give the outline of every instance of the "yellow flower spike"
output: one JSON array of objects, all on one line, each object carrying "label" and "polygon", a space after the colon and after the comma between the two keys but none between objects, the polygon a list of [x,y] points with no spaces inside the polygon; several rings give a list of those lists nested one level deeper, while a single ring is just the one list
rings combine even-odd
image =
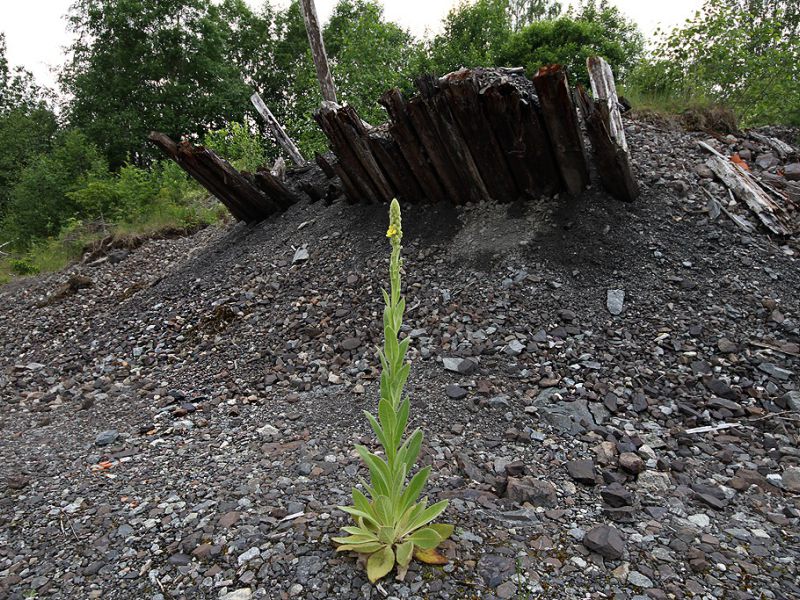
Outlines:
[{"label": "yellow flower spike", "polygon": [[392,225],[391,224],[386,234],[386,237],[391,238],[392,238],[398,234],[398,230]]},{"label": "yellow flower spike", "polygon": [[397,199],[393,199],[390,205],[389,216],[389,227],[386,235],[394,242],[399,242],[402,237],[402,227],[400,206]]}]

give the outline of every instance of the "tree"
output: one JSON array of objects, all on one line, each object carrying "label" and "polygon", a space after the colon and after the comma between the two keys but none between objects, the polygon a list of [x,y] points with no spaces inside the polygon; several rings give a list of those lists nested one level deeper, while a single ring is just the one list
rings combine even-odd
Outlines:
[{"label": "tree", "polygon": [[441,75],[462,67],[494,66],[497,61],[497,53],[506,42],[511,33],[511,19],[508,9],[508,0],[477,0],[474,4],[463,0],[460,4],[449,12],[444,22],[444,32],[434,38],[428,49],[426,58],[420,62],[419,69]]},{"label": "tree", "polygon": [[21,68],[11,69],[7,61],[4,35],[0,33],[0,219],[6,213],[12,189],[16,182],[22,169],[37,155],[48,150],[57,128],[56,118],[45,102],[46,92],[36,85],[32,75]]},{"label": "tree", "polygon": [[562,3],[554,0],[508,0],[508,4],[507,11],[510,18],[512,29],[516,31],[536,21],[554,19],[561,15],[563,8]]},{"label": "tree", "polygon": [[586,59],[593,55],[603,56],[612,66],[618,78],[622,81],[637,62],[643,50],[643,38],[636,25],[626,18],[616,7],[610,6],[605,1],[597,2],[589,1],[580,5],[577,11],[571,11],[558,19],[537,21],[510,35],[507,42],[497,54],[498,63],[510,66],[525,66],[531,76],[541,67],[548,64],[560,64],[566,67],[572,82],[578,82],[588,87],[589,83],[586,68]]},{"label": "tree", "polygon": [[146,140],[148,130],[158,129],[176,137],[187,136],[199,138],[205,130],[223,128],[229,121],[242,121],[248,108],[249,92],[235,60],[244,58],[232,49],[236,38],[232,25],[224,19],[235,12],[243,23],[249,16],[243,3],[228,0],[221,5],[205,0],[125,0],[77,0],[70,10],[69,23],[78,37],[72,47],[73,58],[61,73],[60,82],[72,100],[65,109],[70,125],[79,127],[106,154],[112,167],[119,167],[129,158],[136,163],[146,163],[152,154]]},{"label": "tree", "polygon": [[701,10],[683,27],[674,29],[662,37],[651,60],[639,66],[635,83],[645,94],[680,96],[684,101],[707,100],[728,105],[736,111],[744,124],[787,123],[800,125],[800,4],[793,0],[706,0]]}]

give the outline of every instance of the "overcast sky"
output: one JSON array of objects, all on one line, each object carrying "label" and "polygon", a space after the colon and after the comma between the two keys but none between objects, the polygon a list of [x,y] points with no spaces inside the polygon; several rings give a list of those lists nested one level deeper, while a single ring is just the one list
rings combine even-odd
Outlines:
[{"label": "overcast sky", "polygon": [[[6,38],[9,62],[13,65],[22,65],[33,72],[39,82],[53,87],[55,79],[51,68],[57,67],[64,62],[63,48],[71,43],[71,38],[66,29],[63,17],[74,0],[0,0],[0,30],[6,34]],[[669,26],[681,23],[700,7],[702,0],[611,0],[631,18],[635,20],[646,35],[650,34],[659,26]],[[386,17],[411,31],[415,35],[420,37],[431,31],[437,32],[442,19],[458,0],[383,0]],[[315,0],[321,21],[327,20],[337,0]],[[263,4],[263,0],[246,0],[253,8]],[[276,0],[272,3],[282,7],[288,4],[288,0]]]}]

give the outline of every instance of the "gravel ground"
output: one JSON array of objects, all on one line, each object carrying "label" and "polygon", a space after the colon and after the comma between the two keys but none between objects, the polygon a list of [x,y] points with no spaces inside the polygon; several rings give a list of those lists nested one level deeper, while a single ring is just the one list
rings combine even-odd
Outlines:
[{"label": "gravel ground", "polygon": [[[800,451],[798,447],[800,326],[798,240],[773,240],[762,230],[746,235],[724,214],[711,219],[708,195],[756,223],[709,175],[695,141],[709,137],[629,122],[628,133],[644,196],[628,207],[593,189],[577,200],[551,199],[514,205],[404,207],[407,333],[410,337],[412,421],[427,432],[421,461],[434,467],[427,493],[433,498],[451,498],[445,517],[457,530],[443,550],[451,562],[444,568],[412,566],[404,581],[371,586],[353,557],[334,554],[330,540],[347,521],[339,509],[363,471],[353,450],[353,442],[374,443],[362,411],[376,405],[383,282],[388,258],[385,206],[302,205],[256,227],[209,228],[187,238],[151,241],[131,252],[115,251],[107,260],[0,287],[0,595],[7,598],[195,599],[302,598],[800,598]],[[755,160],[771,152],[752,141],[731,138],[711,142],[722,152],[739,151]],[[761,160],[776,182],[784,165]],[[294,251],[305,244],[310,258],[293,264]],[[725,426],[713,432],[692,432],[692,427]]]}]

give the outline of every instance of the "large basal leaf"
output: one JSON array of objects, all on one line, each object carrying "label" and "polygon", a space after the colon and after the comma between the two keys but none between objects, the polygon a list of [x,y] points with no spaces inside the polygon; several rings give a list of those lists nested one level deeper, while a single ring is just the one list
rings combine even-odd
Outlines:
[{"label": "large basal leaf", "polygon": [[414,547],[414,542],[408,541],[400,544],[396,547],[396,558],[397,562],[400,567],[404,567],[408,565],[412,558]]},{"label": "large basal leaf", "polygon": [[367,561],[367,572],[370,582],[374,583],[389,573],[393,568],[395,560],[394,552],[390,547],[386,546],[370,555]]},{"label": "large basal leaf", "polygon": [[407,540],[412,542],[417,546],[423,549],[429,549],[434,548],[442,542],[442,539],[436,531],[429,527],[421,529],[414,532]]}]

